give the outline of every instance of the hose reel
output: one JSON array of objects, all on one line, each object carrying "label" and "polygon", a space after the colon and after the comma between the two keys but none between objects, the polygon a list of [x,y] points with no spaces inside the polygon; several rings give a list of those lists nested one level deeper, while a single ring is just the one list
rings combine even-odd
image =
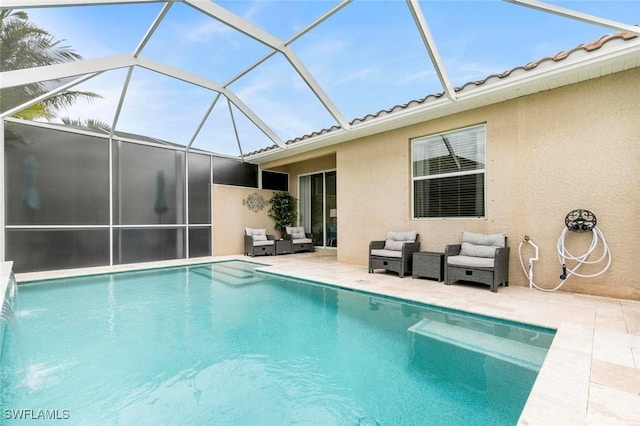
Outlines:
[{"label": "hose reel", "polygon": [[[584,209],[577,209],[568,213],[565,218],[565,226],[557,242],[557,256],[562,268],[561,281],[555,288],[550,289],[540,287],[533,282],[533,262],[539,259],[539,247],[531,241],[530,237],[525,236],[518,248],[520,260],[523,271],[529,280],[530,289],[534,287],[543,291],[554,291],[560,288],[570,276],[574,275],[579,277],[588,278],[599,276],[607,270],[611,264],[611,252],[601,231],[597,226],[597,218],[591,211]],[[572,255],[567,249],[565,245],[565,238],[568,232],[574,232],[579,233],[592,232],[593,236],[590,246],[584,254],[577,256]],[[600,271],[592,274],[582,274],[577,272],[578,268],[585,264],[596,264],[601,262],[606,259],[607,263]],[[535,256],[529,259],[529,264],[528,271],[525,267],[521,251],[523,244],[530,244],[535,250]],[[600,242],[603,247],[602,254],[598,259],[592,260],[588,260]],[[575,262],[575,266],[571,268],[567,268],[567,261]]]},{"label": "hose reel", "polygon": [[571,231],[580,233],[585,232],[592,231],[596,227],[597,221],[596,217],[591,211],[582,209],[577,209],[568,213],[565,219],[565,224],[567,228]]}]

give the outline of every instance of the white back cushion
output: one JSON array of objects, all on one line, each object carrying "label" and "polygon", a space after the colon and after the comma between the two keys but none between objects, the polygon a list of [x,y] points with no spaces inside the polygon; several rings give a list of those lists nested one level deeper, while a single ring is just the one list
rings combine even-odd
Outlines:
[{"label": "white back cushion", "polygon": [[460,256],[480,257],[491,258],[495,257],[495,249],[498,248],[505,247],[505,237],[504,233],[488,234],[480,234],[468,232],[463,232]]},{"label": "white back cushion", "polygon": [[389,250],[401,251],[402,247],[405,242],[415,242],[417,235],[417,231],[408,231],[400,232],[388,231],[386,239],[384,249]]},{"label": "white back cushion", "polygon": [[304,227],[291,227],[287,226],[286,229],[286,233],[292,235],[290,236],[294,239],[302,239],[306,238]]},{"label": "white back cushion", "polygon": [[267,239],[266,235],[266,231],[267,230],[263,229],[245,228],[245,232],[247,236],[252,236],[253,240],[256,241],[266,241]]},{"label": "white back cushion", "polygon": [[390,240],[406,242],[415,242],[418,232],[416,231],[408,231],[400,232],[388,231],[386,240]]}]

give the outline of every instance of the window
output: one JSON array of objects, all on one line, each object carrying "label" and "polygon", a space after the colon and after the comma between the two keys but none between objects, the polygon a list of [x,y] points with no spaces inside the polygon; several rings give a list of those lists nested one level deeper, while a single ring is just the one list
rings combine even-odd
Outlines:
[{"label": "window", "polygon": [[442,218],[485,217],[485,139],[486,129],[484,125],[480,125],[449,132],[417,138],[412,141],[413,218]]},{"label": "window", "polygon": [[265,189],[280,191],[289,191],[289,174],[280,172],[268,171],[264,170],[266,171],[262,171],[262,188]]},{"label": "window", "polygon": [[246,163],[240,159],[216,156],[213,156],[213,183],[218,184],[240,186],[258,188],[258,166],[254,164]]}]

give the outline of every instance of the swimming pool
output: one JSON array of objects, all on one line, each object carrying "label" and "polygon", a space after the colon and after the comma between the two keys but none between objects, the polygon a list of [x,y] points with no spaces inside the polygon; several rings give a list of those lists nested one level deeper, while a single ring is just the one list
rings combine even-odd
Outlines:
[{"label": "swimming pool", "polygon": [[16,313],[21,352],[15,338],[5,335],[0,366],[0,406],[4,407],[3,419],[10,422],[23,409],[69,417],[65,424],[318,424],[322,425],[515,424],[552,340],[554,331],[441,309],[253,271],[258,264],[234,261],[209,264],[21,284]]}]

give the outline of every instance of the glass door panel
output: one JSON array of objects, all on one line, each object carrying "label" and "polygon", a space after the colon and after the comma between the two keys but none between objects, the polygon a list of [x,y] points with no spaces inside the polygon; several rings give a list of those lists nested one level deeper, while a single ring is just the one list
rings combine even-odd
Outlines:
[{"label": "glass door panel", "polygon": [[325,206],[326,228],[326,245],[330,247],[337,247],[337,208],[336,171],[325,173]]},{"label": "glass door panel", "polygon": [[315,245],[321,247],[337,247],[337,205],[336,172],[334,171],[301,176],[299,182],[299,222],[300,226],[304,226],[306,232],[312,232]]},{"label": "glass door panel", "polygon": [[313,235],[314,242],[316,246],[324,246],[324,212],[323,208],[324,204],[323,199],[324,189],[323,174],[316,174],[311,176],[311,201],[310,205],[311,227],[311,231]]}]

